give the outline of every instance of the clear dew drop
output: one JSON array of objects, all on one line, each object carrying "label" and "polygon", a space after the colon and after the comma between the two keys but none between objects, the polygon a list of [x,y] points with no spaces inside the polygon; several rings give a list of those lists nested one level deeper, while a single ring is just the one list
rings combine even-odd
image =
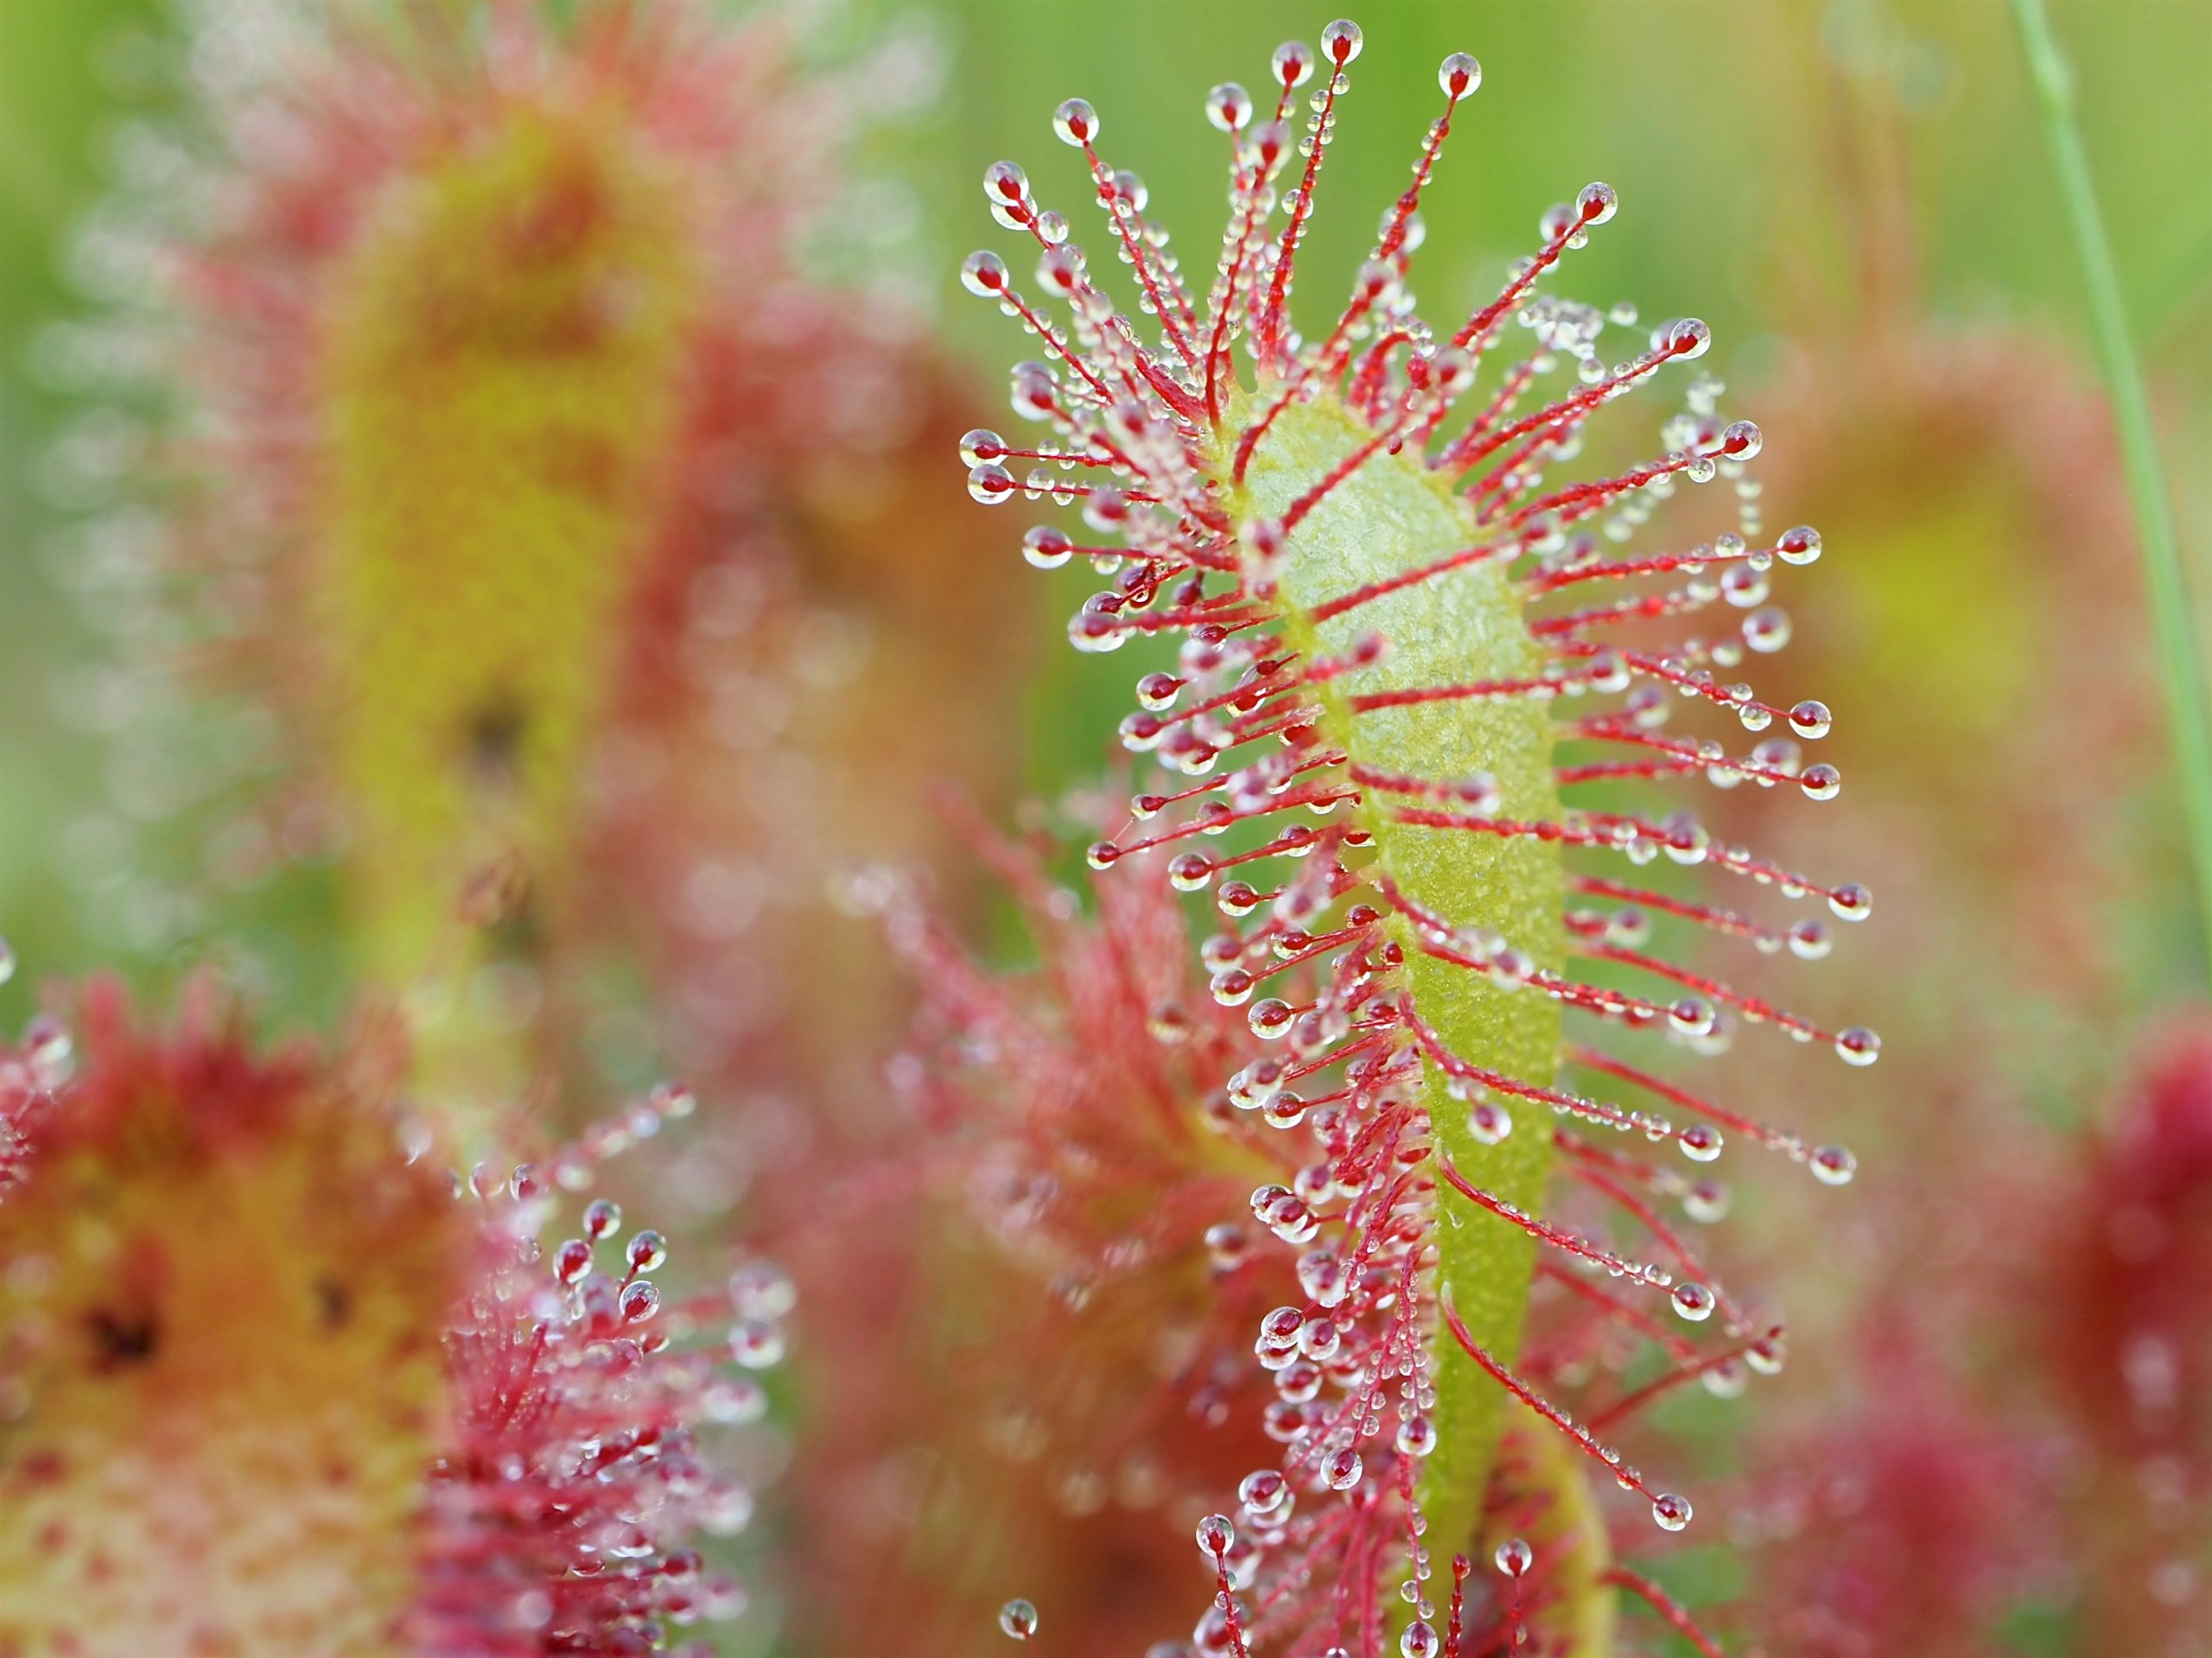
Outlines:
[{"label": "clear dew drop", "polygon": [[1464,97],[1478,89],[1482,80],[1482,67],[1474,57],[1465,53],[1454,53],[1446,57],[1440,66],[1438,75],[1440,87],[1447,96],[1454,98]]},{"label": "clear dew drop", "polygon": [[797,1306],[798,1293],[791,1276],[772,1261],[756,1260],[740,1264],[730,1274],[727,1286],[728,1298],[734,1311],[744,1317],[772,1320],[787,1316]]},{"label": "clear dew drop", "polygon": [[1879,1038],[1873,1031],[1863,1026],[1853,1026],[1839,1033],[1835,1039],[1835,1051],[1847,1063],[1861,1067],[1872,1065],[1878,1060],[1881,1045]]},{"label": "clear dew drop", "polygon": [[1705,997],[1692,995],[1678,999],[1669,1009],[1669,1021],[1673,1029],[1686,1037],[1700,1038],[1711,1034],[1717,1020],[1717,1012],[1713,1003]]},{"label": "clear dew drop", "polygon": [[1503,1574],[1517,1579],[1526,1575],[1535,1565],[1535,1550],[1526,1540],[1516,1536],[1509,1539],[1497,1546],[1493,1557],[1497,1570]]},{"label": "clear dew drop", "polygon": [[1202,854],[1189,853],[1179,854],[1170,861],[1167,871],[1170,883],[1178,892],[1192,893],[1201,891],[1210,885],[1216,869],[1211,861]]},{"label": "clear dew drop", "polygon": [[1726,1360],[1704,1372],[1699,1380],[1706,1391],[1713,1397],[1725,1400],[1740,1397],[1748,1387],[1749,1375],[1742,1364],[1734,1360]]},{"label": "clear dew drop", "polygon": [[1079,98],[1071,98],[1059,104],[1053,116],[1053,130],[1065,143],[1079,148],[1096,140],[1100,124],[1095,110],[1088,101]]},{"label": "clear dew drop", "polygon": [[1777,607],[1764,607],[1745,618],[1741,626],[1741,633],[1746,645],[1758,653],[1770,654],[1779,651],[1789,644],[1792,632],[1791,623],[1786,611]]},{"label": "clear dew drop", "polygon": [[1027,200],[1030,192],[1026,173],[1019,165],[1008,160],[999,160],[987,167],[983,178],[983,188],[988,198],[994,201],[1020,202]]},{"label": "clear dew drop", "polygon": [[1351,20],[1340,18],[1328,24],[1322,32],[1320,38],[1324,53],[1340,68],[1359,57],[1363,46],[1363,35],[1358,26]]},{"label": "clear dew drop", "polygon": [[1362,1458],[1357,1452],[1347,1448],[1335,1452],[1323,1464],[1324,1482],[1333,1490],[1341,1491],[1350,1490],[1359,1484],[1363,1470]]},{"label": "clear dew drop", "polygon": [[1665,332],[1663,340],[1655,343],[1672,354],[1685,360],[1693,360],[1704,355],[1710,346],[1711,333],[1707,325],[1699,319],[1687,318],[1671,323]]},{"label": "clear dew drop", "polygon": [[725,1425],[740,1425],[759,1421],[766,1413],[768,1403],[766,1389],[748,1377],[725,1377],[711,1382],[702,1393],[702,1407],[709,1420]]},{"label": "clear dew drop", "polygon": [[1244,88],[1235,81],[1217,84],[1211,90],[1206,101],[1208,120],[1217,129],[1225,132],[1239,131],[1249,122],[1253,111],[1252,100]]},{"label": "clear dew drop", "polygon": [[1684,1212],[1693,1220],[1704,1224],[1713,1223],[1726,1217],[1731,1199],[1727,1187],[1718,1180],[1703,1180],[1691,1186],[1682,1196]]},{"label": "clear dew drop", "polygon": [[1832,948],[1832,936],[1825,924],[1817,919],[1808,918],[1795,923],[1789,931],[1789,947],[1793,954],[1804,960],[1817,960],[1826,956]]},{"label": "clear dew drop", "polygon": [[1662,1494],[1653,1500],[1652,1513],[1655,1522],[1663,1530],[1677,1534],[1688,1525],[1693,1516],[1693,1507],[1687,1498],[1674,1494]]},{"label": "clear dew drop", "polygon": [[1153,1003],[1147,1013],[1147,1029],[1154,1039],[1164,1045],[1173,1046],[1188,1042],[1194,1032],[1193,1021],[1185,1009],[1177,1001],[1164,999]]},{"label": "clear dew drop", "polygon": [[1709,1287],[1694,1280],[1683,1280],[1674,1287],[1670,1299],[1675,1313],[1688,1322],[1702,1322],[1710,1318],[1717,1303],[1717,1297]]},{"label": "clear dew drop", "polygon": [[1857,1165],[1855,1156],[1847,1148],[1839,1145],[1821,1147],[1812,1153],[1808,1164],[1816,1179],[1829,1186],[1840,1186],[1849,1183],[1855,1174]]},{"label": "clear dew drop", "polygon": [[1483,1145],[1496,1146],[1503,1142],[1512,1132],[1513,1121],[1510,1112],[1493,1102],[1485,1101],[1474,1105],[1468,1114],[1468,1130],[1471,1137]]},{"label": "clear dew drop", "polygon": [[1799,737],[1808,740],[1817,740],[1828,734],[1833,726],[1832,715],[1827,705],[1818,701],[1808,699],[1797,703],[1789,710],[1789,721],[1793,732]]},{"label": "clear dew drop", "polygon": [[1026,561],[1034,568],[1045,570],[1058,569],[1067,562],[1073,551],[1073,543],[1068,536],[1056,526],[1041,524],[1031,528],[1024,536],[1023,554]]},{"label": "clear dew drop", "polygon": [[1217,1003],[1224,1007],[1240,1006],[1249,998],[1255,981],[1252,974],[1241,968],[1230,968],[1213,975],[1210,984],[1211,994]]},{"label": "clear dew drop", "polygon": [[1182,689],[1182,682],[1166,673],[1154,672],[1145,675],[1137,683],[1135,695],[1141,707],[1151,712],[1163,712],[1173,707]]},{"label": "clear dew drop", "polygon": [[1720,579],[1721,594],[1729,604],[1738,608],[1752,608],[1763,601],[1770,589],[1770,581],[1766,573],[1746,562],[1729,566]]},{"label": "clear dew drop", "polygon": [[1274,1513],[1289,1495],[1289,1483],[1279,1471],[1262,1468],[1248,1474],[1239,1484],[1239,1500],[1250,1515],[1262,1516]]},{"label": "clear dew drop", "polygon": [[963,263],[961,278],[963,285],[971,294],[985,297],[999,296],[1006,292],[1008,282],[1007,268],[1003,258],[995,252],[986,250],[971,253]]},{"label": "clear dew drop", "polygon": [[1195,1536],[1198,1549],[1210,1560],[1216,1560],[1227,1553],[1235,1542],[1235,1530],[1227,1515],[1215,1513],[1205,1515],[1196,1525]]},{"label": "clear dew drop", "polygon": [[1039,1622],[1038,1610],[1033,1604],[1023,1598],[1007,1601],[999,1610],[998,1622],[1002,1632],[1010,1637],[1027,1642],[1033,1636]]},{"label": "clear dew drop", "polygon": [[1750,421],[1738,421],[1728,425],[1722,432],[1720,441],[1722,454],[1728,460],[1748,461],[1756,457],[1763,448],[1763,436],[1758,427]]},{"label": "clear dew drop", "polygon": [[787,1346],[781,1328],[768,1320],[756,1317],[739,1319],[730,1329],[729,1343],[732,1356],[739,1365],[748,1369],[766,1369],[781,1362]]},{"label": "clear dew drop", "polygon": [[572,1287],[581,1281],[592,1267],[592,1252],[590,1243],[582,1239],[570,1239],[560,1245],[554,1254],[554,1274],[558,1282]]},{"label": "clear dew drop", "polygon": [[1822,543],[1820,533],[1811,526],[1799,525],[1785,532],[1777,543],[1777,551],[1784,562],[1795,565],[1804,565],[1815,562],[1821,555]]}]

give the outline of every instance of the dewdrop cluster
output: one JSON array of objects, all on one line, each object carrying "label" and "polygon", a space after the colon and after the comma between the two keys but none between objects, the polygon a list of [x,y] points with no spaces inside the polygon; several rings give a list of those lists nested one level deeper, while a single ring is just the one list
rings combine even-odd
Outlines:
[{"label": "dewdrop cluster", "polygon": [[[1239,1007],[1268,1051],[1228,1079],[1231,1105],[1308,1143],[1294,1177],[1251,1191],[1250,1217],[1295,1255],[1296,1296],[1260,1319],[1253,1350],[1274,1384],[1264,1426],[1283,1451],[1198,1528],[1219,1591],[1192,1638],[1195,1651],[1484,1651],[1510,1597],[1435,1605],[1436,1557],[1469,1553],[1496,1518],[1546,1504],[1572,1476],[1513,1448],[1531,1418],[1678,1532],[1693,1505],[1648,1480],[1614,1444],[1613,1429],[1649,1400],[1694,1378],[1724,1396],[1783,1364],[1782,1333],[1734,1299],[1663,1210],[1717,1219],[1726,1192],[1698,1172],[1737,1134],[1840,1185],[1854,1159],[1668,1080],[1639,1051],[1716,1051],[1752,1026],[1869,1065],[1880,1043],[1864,1027],[1834,1027],[1650,950],[1655,917],[1770,956],[1818,959],[1832,941],[1817,913],[1775,918],[1683,898],[1633,873],[1656,863],[1700,867],[1853,922],[1872,907],[1863,886],[1802,874],[1710,833],[1696,818],[1578,804],[1589,786],[1677,778],[1834,797],[1838,772],[1803,754],[1833,724],[1821,702],[1770,703],[1738,674],[1789,640],[1774,577],[1820,556],[1816,530],[1766,531],[1752,467],[1760,432],[1720,413],[1721,384],[1699,373],[1648,460],[1573,477],[1598,410],[1708,351],[1710,330],[1692,318],[1637,330],[1635,312],[1560,301],[1539,288],[1618,208],[1603,183],[1550,211],[1501,292],[1449,328],[1419,315],[1408,283],[1421,197],[1479,65],[1456,54],[1439,69],[1444,106],[1328,331],[1308,340],[1290,321],[1295,261],[1361,32],[1345,21],[1275,52],[1265,98],[1224,83],[1206,101],[1229,149],[1229,222],[1203,295],[1148,218],[1142,182],[1101,157],[1097,111],[1070,98],[1053,126],[1084,158],[1139,315],[1109,294],[1067,225],[1010,162],[985,174],[992,216],[1033,245],[1034,289],[995,251],[971,254],[961,278],[1039,342],[1011,378],[1014,412],[1042,430],[1033,442],[975,430],[960,445],[975,499],[1080,506],[1082,530],[1042,523],[1025,537],[1028,562],[1048,570],[1081,558],[1109,580],[1070,623],[1077,648],[1100,653],[1158,633],[1180,638],[1175,665],[1144,675],[1121,740],[1154,765],[1123,830],[1089,849],[1094,870],[1160,861],[1176,890],[1210,895],[1224,924],[1201,949],[1213,999]],[[1685,483],[1732,491],[1731,529],[1700,542],[1651,544],[1650,521]],[[1630,1393],[1592,1354],[1624,1330],[1662,1349],[1665,1373]],[[1588,1569],[1605,1543],[1586,1526],[1567,1550],[1535,1548],[1508,1579]],[[1677,712],[1755,736],[1747,751],[1674,725]],[[1664,1591],[1616,1571],[1602,1580],[1662,1610]],[[1637,1154],[1638,1145],[1670,1148],[1691,1171]]]},{"label": "dewdrop cluster", "polygon": [[575,1232],[546,1251],[541,1242],[562,1197],[588,1189],[599,1161],[693,1109],[688,1090],[663,1087],[543,1169],[523,1164],[505,1173],[480,1166],[467,1180],[462,1200],[479,1203],[492,1261],[443,1337],[454,1417],[450,1445],[429,1471],[427,1536],[415,1638],[428,1650],[461,1652],[667,1651],[704,1658],[710,1643],[669,1644],[673,1631],[736,1616],[747,1599],[736,1580],[706,1567],[696,1542],[744,1531],[753,1514],[753,1493],[720,1466],[709,1446],[715,1431],[760,1420],[768,1400],[756,1375],[781,1362],[795,1296],[789,1278],[765,1260],[741,1264],[722,1294],[666,1303],[655,1278],[671,1258],[667,1240],[649,1228],[625,1231],[621,1208],[604,1197],[583,1204]]}]

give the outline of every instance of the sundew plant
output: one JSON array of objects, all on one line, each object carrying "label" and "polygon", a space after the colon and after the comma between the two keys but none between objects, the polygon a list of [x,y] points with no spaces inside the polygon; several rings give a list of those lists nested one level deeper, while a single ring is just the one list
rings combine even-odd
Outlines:
[{"label": "sundew plant", "polygon": [[[1440,109],[1334,321],[1310,339],[1291,320],[1298,251],[1363,35],[1343,20],[1276,51],[1262,97],[1225,82],[1206,101],[1227,149],[1229,217],[1211,273],[1185,274],[1136,178],[1103,159],[1099,112],[1070,98],[1052,125],[1085,159],[1129,295],[1122,300],[1011,162],[984,176],[992,216],[1033,245],[1033,288],[995,251],[970,255],[961,276],[1039,342],[1012,375],[1014,412],[1041,429],[1033,442],[976,429],[961,444],[976,499],[1080,505],[1081,529],[1042,523],[1024,538],[1028,562],[1049,569],[1080,558],[1111,581],[1071,621],[1071,643],[1102,655],[1154,633],[1180,638],[1175,669],[1146,673],[1120,737],[1160,778],[1129,801],[1128,827],[1088,850],[1099,872],[1166,848],[1165,880],[1211,899],[1224,923],[1201,946],[1214,1001],[1240,1007],[1265,1051],[1224,1079],[1230,1103],[1309,1143],[1294,1177],[1252,1191],[1249,1217],[1290,1254],[1295,1293],[1258,1323],[1254,1356],[1275,1381],[1266,1429],[1284,1449],[1196,1528],[1218,1587],[1192,1639],[1200,1650],[1478,1652],[1536,1626],[1559,1650],[1606,1650],[1616,1585],[1681,1619],[1665,1591],[1611,1563],[1586,1475],[1633,1493],[1662,1530],[1688,1528],[1694,1507],[1618,1445],[1636,1407],[1693,1377],[1723,1393],[1783,1365],[1782,1330],[1752,1318],[1662,1210],[1707,1220],[1718,1202],[1694,1175],[1732,1140],[1777,1151],[1830,1186],[1850,1180],[1853,1157],[1663,1078],[1645,1055],[1656,1038],[1697,1052],[1745,1039],[1822,1044],[1854,1066],[1878,1057],[1872,1032],[1831,1026],[1646,950],[1653,912],[1687,918],[1760,956],[1827,954],[1825,912],[1853,922],[1870,912],[1869,893],[1713,838],[1687,810],[1657,816],[1575,804],[1590,785],[1662,777],[1835,797],[1838,772],[1802,755],[1832,724],[1819,702],[1776,707],[1736,674],[1789,638],[1772,578],[1821,555],[1815,529],[1767,530],[1753,473],[1760,432],[1719,412],[1724,387],[1696,370],[1709,329],[1556,297],[1548,283],[1618,206],[1602,182],[1544,215],[1538,245],[1494,298],[1446,326],[1423,320],[1409,288],[1421,196],[1482,71],[1463,53],[1440,67]],[[1554,1347],[1523,1352],[1531,1284],[1540,1274],[1570,1284],[1588,1320],[1629,1325],[1666,1353],[1667,1373],[1635,1388]],[[1661,421],[1656,454],[1611,473],[1573,467],[1601,409],[1676,375],[1681,407]],[[1664,859],[1773,889],[1798,912],[1782,922],[1672,895],[1636,873]],[[1706,541],[1663,538],[1659,509],[1685,485],[1732,492],[1734,524]],[[1618,1247],[1565,1219],[1593,1196],[1640,1240]],[[1746,752],[1672,728],[1675,710],[1758,738]],[[1492,1534],[1504,1586],[1468,1587],[1469,1560]],[[1534,1419],[1557,1438],[1507,1456],[1507,1431]],[[1687,638],[1661,626],[1717,610],[1726,621]]]},{"label": "sundew plant", "polygon": [[[33,575],[0,613],[0,761],[33,766],[0,820],[0,918],[38,982],[0,1030],[0,1658],[966,1658],[1034,1647],[1058,1658],[2205,1658],[2212,1622],[2212,1031],[2178,871],[2212,872],[2212,739],[2182,548],[2203,492],[2161,475],[2158,429],[2210,357],[2188,190],[2212,107],[2110,99],[2212,54],[2212,12],[2098,0],[2077,83],[2040,0],[1974,9],[1843,0],[1718,10],[1700,0],[1491,8],[1479,63],[1408,3],[1387,43],[1339,18],[1215,85],[1205,54],[1271,9],[1141,0],[1109,59],[1059,17],[972,0],[22,0],[0,9],[0,253],[27,202],[54,282],[18,339],[19,273],[0,258],[0,425],[26,439],[0,510]],[[1036,99],[1045,165],[983,168],[992,244],[957,263],[938,239],[999,143],[999,77]],[[115,128],[46,128],[56,41]],[[2082,350],[2037,320],[2051,265],[2089,297]],[[1198,241],[1158,203],[1224,192]],[[1371,200],[1349,187],[1371,133],[1391,169]]]}]

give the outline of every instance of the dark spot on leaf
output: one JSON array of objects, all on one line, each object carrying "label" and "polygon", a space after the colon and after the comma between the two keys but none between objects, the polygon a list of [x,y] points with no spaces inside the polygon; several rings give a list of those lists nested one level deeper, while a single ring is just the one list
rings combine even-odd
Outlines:
[{"label": "dark spot on leaf", "polygon": [[478,708],[468,721],[465,734],[465,756],[470,775],[482,788],[499,792],[509,792],[518,785],[521,752],[529,721],[524,709],[512,699],[501,695]]},{"label": "dark spot on leaf", "polygon": [[150,1362],[161,1343],[158,1319],[150,1312],[121,1312],[103,1309],[90,1313],[87,1322],[93,1346],[93,1368],[95,1374],[108,1375]]}]

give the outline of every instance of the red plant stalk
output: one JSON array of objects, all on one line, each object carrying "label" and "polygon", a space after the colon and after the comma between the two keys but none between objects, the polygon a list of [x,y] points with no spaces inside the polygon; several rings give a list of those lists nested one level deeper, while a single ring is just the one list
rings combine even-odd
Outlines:
[{"label": "red plant stalk", "polygon": [[[1097,112],[1071,98],[1053,124],[1084,158],[1145,320],[1126,314],[1013,162],[985,174],[993,217],[1032,241],[1039,301],[995,252],[971,255],[962,278],[1042,342],[1012,378],[1015,412],[1044,429],[1033,442],[974,430],[960,446],[976,499],[1081,502],[1084,531],[1040,524],[1026,537],[1030,562],[1052,569],[1081,556],[1112,581],[1075,616],[1071,642],[1095,653],[1160,634],[1181,639],[1174,666],[1146,673],[1121,737],[1163,777],[1133,798],[1128,828],[1090,848],[1094,870],[1159,866],[1178,891],[1211,893],[1225,924],[1202,952],[1214,1001],[1241,1009],[1264,1052],[1228,1078],[1228,1101],[1306,1143],[1295,1173],[1251,1191],[1250,1219],[1299,1256],[1296,1291],[1259,1321],[1255,1352],[1274,1391],[1262,1421],[1281,1450],[1197,1530],[1217,1588],[1192,1639],[1200,1652],[1469,1654],[1534,1639],[1563,1653],[1607,1650],[1619,1587],[1671,1620],[1680,1609],[1614,1570],[1584,1471],[1633,1492],[1664,1532],[1689,1524],[1691,1502],[1644,1476],[1613,1440],[1624,1420],[1691,1380],[1726,1397],[1782,1363],[1781,1332],[1719,1284],[1665,1208],[1713,1217],[1718,1190],[1619,1147],[1639,1139],[1707,1164],[1732,1136],[1780,1152],[1830,1185],[1850,1178],[1854,1159],[1670,1080],[1656,1045],[1707,1053],[1752,1025],[1866,1065],[1880,1045],[1865,1028],[1834,1028],[1646,947],[1656,922],[1766,954],[1826,955],[1826,926],[1713,905],[1637,868],[1700,864],[1856,921],[1872,905],[1860,886],[1801,874],[1700,827],[1582,802],[1620,779],[1679,777],[1832,798],[1838,774],[1801,753],[1832,724],[1820,702],[1772,705],[1732,674],[1788,641],[1789,618],[1767,601],[1775,569],[1819,556],[1812,529],[1766,532],[1750,469],[1761,435],[1719,414],[1719,384],[1696,377],[1656,455],[1568,482],[1598,410],[1707,352],[1703,323],[1670,321],[1624,353],[1607,333],[1632,316],[1551,297],[1551,273],[1616,213],[1614,192],[1597,184],[1543,217],[1541,245],[1496,298],[1451,328],[1422,321],[1408,289],[1421,199],[1480,67],[1460,54],[1440,67],[1443,109],[1337,321],[1313,340],[1294,331],[1287,301],[1360,31],[1343,21],[1276,52],[1267,98],[1224,83],[1207,102],[1229,144],[1230,222],[1205,294],[1185,280],[1135,178],[1103,158]],[[1730,527],[1637,552],[1627,544],[1681,485],[1730,484]],[[1497,1584],[1457,1568],[1446,1617],[1441,1568],[1503,1526],[1521,1540]],[[1667,726],[1681,703],[1760,735],[1746,753]],[[1724,606],[1749,613],[1706,638],[1650,638],[1661,623]],[[1581,1317],[1527,1318],[1538,1280],[1567,1286]],[[1509,1423],[1541,1427],[1546,1455],[1504,1456]],[[1626,1376],[1615,1350],[1624,1331],[1645,1347]]]}]

